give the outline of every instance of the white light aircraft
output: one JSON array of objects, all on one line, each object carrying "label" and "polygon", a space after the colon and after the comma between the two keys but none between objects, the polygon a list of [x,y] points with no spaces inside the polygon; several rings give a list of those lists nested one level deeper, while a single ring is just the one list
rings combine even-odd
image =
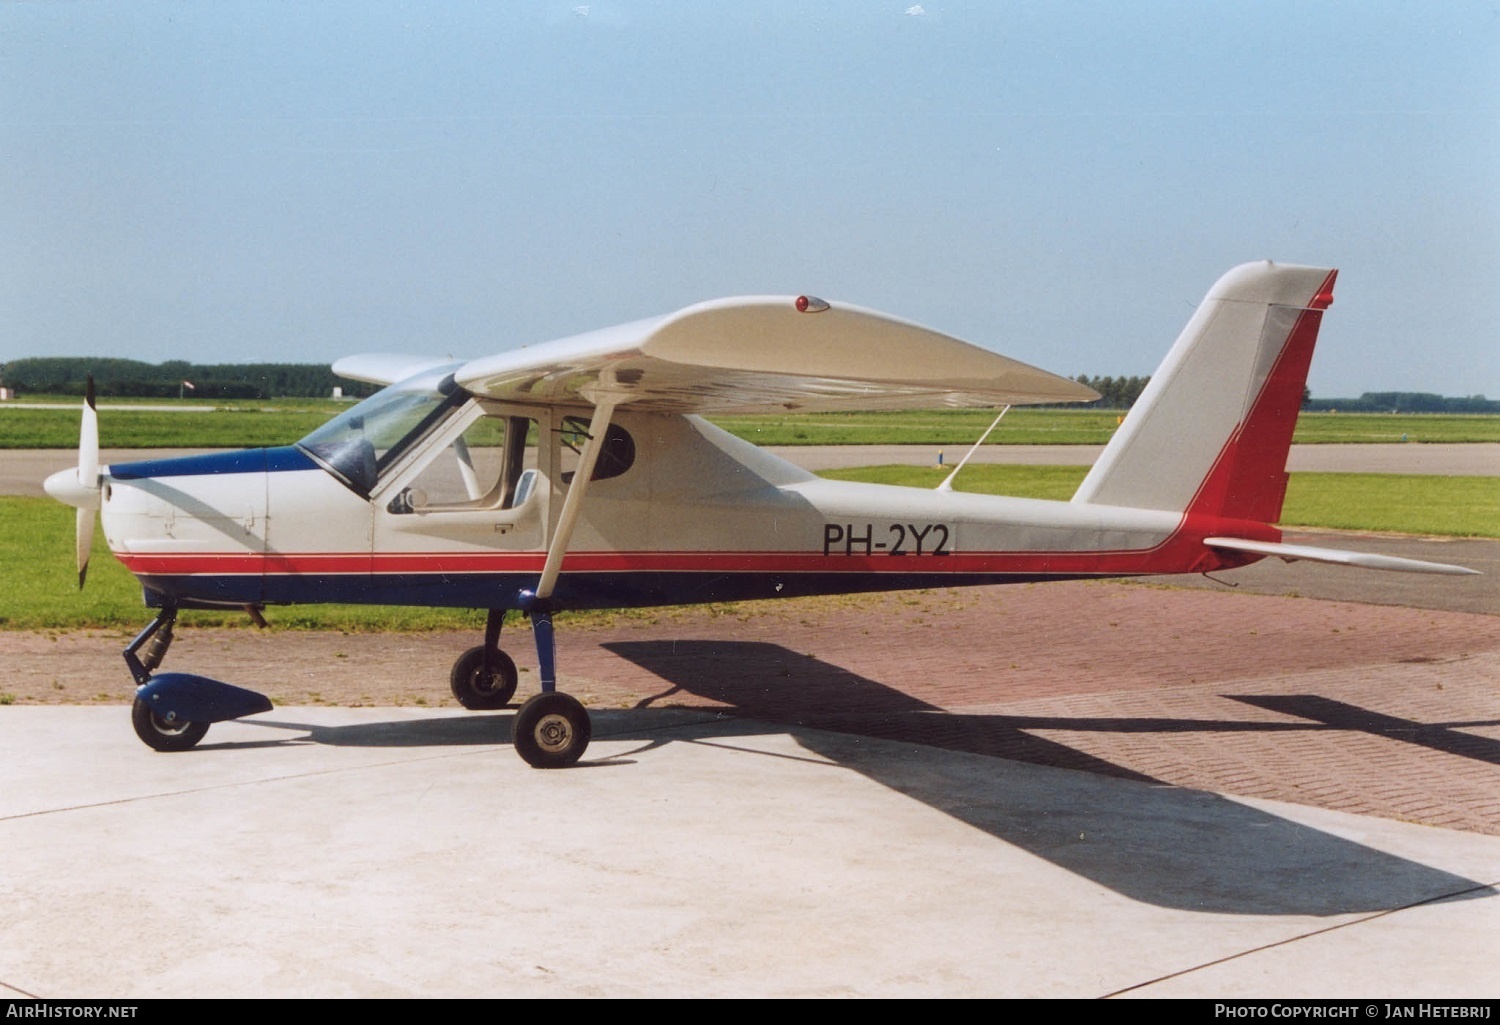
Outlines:
[{"label": "white light aircraft", "polygon": [[1232,569],[1268,556],[1415,572],[1469,573],[1460,567],[1282,543],[1277,526],[1287,481],[1286,460],[1322,313],[1331,302],[1335,270],[1259,262],[1236,267],[1215,284],[1071,501],[1047,501],[823,480],[709,424],[702,414],[901,409],[1090,401],[1096,394],[1076,383],[885,314],[807,296],[720,298],[661,316],[466,362],[380,355],[348,357],[333,367],[343,377],[389,385],[291,446],[100,466],[92,395],[86,400],[78,465],[48,478],[47,492],[76,508],[80,587],[99,509],[109,549],[141,582],[156,617],[124,651],[138,689],[132,716],[139,737],[159,751],[194,747],[211,723],[270,710],[265,696],[191,673],[158,674],[179,609],[264,606],[308,602],[403,604],[488,609],[484,642],[456,659],[449,684],[468,709],[508,707],[518,684],[516,662],[498,646],[505,613],[518,610],[532,621],[541,687],[513,717],[514,746],[533,767],[572,765],[590,742],[590,718],[580,702],[556,689],[553,616],[567,610]]}]

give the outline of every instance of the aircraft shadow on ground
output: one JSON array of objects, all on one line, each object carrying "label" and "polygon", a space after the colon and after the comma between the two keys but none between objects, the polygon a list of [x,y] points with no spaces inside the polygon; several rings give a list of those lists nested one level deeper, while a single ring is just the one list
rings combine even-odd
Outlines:
[{"label": "aircraft shadow on ground", "polygon": [[[1489,723],[1425,724],[1396,719],[1314,695],[1230,696],[1243,703],[1301,717],[1301,723],[1113,717],[1103,718],[953,714],[835,665],[767,642],[680,641],[614,642],[605,647],[661,679],[666,686],[630,711],[596,712],[595,739],[641,739],[645,746],[726,735],[714,708],[667,709],[683,699],[710,699],[737,718],[792,727],[797,740],[812,752],[1126,897],[1161,907],[1219,913],[1332,916],[1381,912],[1430,901],[1495,896],[1491,886],[1391,854],[1205,791],[1185,789],[1027,731],[1040,730],[1119,733],[1260,732],[1357,729],[1388,734],[1441,751],[1500,765],[1500,743],[1455,729]],[[241,722],[304,734],[293,738],[221,745],[231,747],[308,743],[358,747],[482,746],[509,742],[511,713],[327,726],[259,717]],[[894,757],[891,746],[863,743],[863,737],[918,744],[1004,761],[938,760]],[[743,732],[764,732],[765,727],[745,722]]]},{"label": "aircraft shadow on ground", "polygon": [[1315,695],[1226,695],[1237,701],[1320,724],[1327,729],[1365,732],[1453,755],[1500,766],[1500,741],[1475,734],[1462,732],[1466,728],[1500,726],[1500,720],[1485,720],[1443,723],[1426,723],[1398,718]]},{"label": "aircraft shadow on ground", "polygon": [[500,714],[476,714],[426,719],[412,719],[330,726],[259,716],[239,721],[244,725],[299,731],[305,735],[294,737],[277,737],[258,742],[232,742],[215,745],[212,731],[200,748],[284,746],[288,744],[311,743],[340,747],[380,747],[401,748],[443,746],[479,746],[510,742],[510,713]]},{"label": "aircraft shadow on ground", "polygon": [[[652,641],[610,643],[605,648],[662,678],[670,688],[640,704],[648,708],[684,694],[724,702],[738,715],[821,731],[796,734],[800,743],[817,753],[1050,862],[1133,899],[1162,907],[1220,913],[1328,916],[1380,912],[1434,900],[1494,896],[1493,887],[1393,855],[1213,794],[1172,785],[1024,731],[1042,729],[1136,733],[1306,730],[1303,724],[1238,721],[955,715],[839,667],[764,642]],[[1373,729],[1368,712],[1316,697],[1241,697],[1243,702],[1311,718],[1323,728],[1355,722]],[[880,737],[1007,759],[992,773],[967,761],[916,764],[848,737]],[[1468,734],[1441,740],[1445,727],[1426,727],[1426,744],[1495,762],[1500,745]],[[1100,775],[1144,785],[1122,786]],[[1418,732],[1423,724],[1401,724]]]}]

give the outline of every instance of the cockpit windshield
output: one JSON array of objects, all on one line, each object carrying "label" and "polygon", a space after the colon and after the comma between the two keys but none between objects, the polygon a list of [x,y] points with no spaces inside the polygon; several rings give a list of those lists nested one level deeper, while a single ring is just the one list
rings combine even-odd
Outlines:
[{"label": "cockpit windshield", "polygon": [[459,363],[424,373],[385,389],[354,406],[297,442],[300,447],[361,495],[368,497],[383,471],[420,438],[462,406],[471,397],[454,382],[453,373]]}]

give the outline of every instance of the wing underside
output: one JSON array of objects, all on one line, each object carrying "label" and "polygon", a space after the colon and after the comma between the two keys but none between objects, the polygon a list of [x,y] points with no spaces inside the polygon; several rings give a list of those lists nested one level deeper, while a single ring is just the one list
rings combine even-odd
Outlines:
[{"label": "wing underside", "polygon": [[745,297],[707,302],[667,315],[521,349],[467,363],[454,374],[457,382],[471,392],[491,399],[557,405],[591,405],[605,399],[640,411],[681,413],[871,410],[982,406],[1091,401],[1098,396],[1085,386],[909,322],[853,306],[813,302],[804,313],[796,297]]}]

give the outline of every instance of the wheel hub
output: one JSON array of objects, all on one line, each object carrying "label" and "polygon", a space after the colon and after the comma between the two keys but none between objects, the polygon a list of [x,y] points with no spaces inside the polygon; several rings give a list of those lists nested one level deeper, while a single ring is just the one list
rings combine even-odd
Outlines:
[{"label": "wheel hub", "polygon": [[572,728],[566,717],[555,713],[544,716],[537,724],[535,731],[536,740],[541,747],[549,752],[556,752],[566,748],[572,738]]},{"label": "wheel hub", "polygon": [[152,725],[160,732],[167,735],[176,735],[184,733],[190,724],[184,721],[178,721],[175,712],[168,712],[164,717],[153,712],[151,716]]}]

